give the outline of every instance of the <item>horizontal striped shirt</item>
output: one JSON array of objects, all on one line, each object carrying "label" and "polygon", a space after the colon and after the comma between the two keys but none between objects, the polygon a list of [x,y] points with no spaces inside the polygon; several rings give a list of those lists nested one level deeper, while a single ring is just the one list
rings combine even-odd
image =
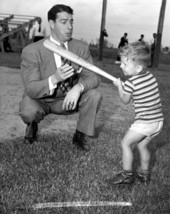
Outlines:
[{"label": "horizontal striped shirt", "polygon": [[160,95],[156,78],[148,71],[147,72],[133,76],[127,80],[125,81],[124,88],[124,93],[131,95],[131,96],[133,100],[133,105],[135,112],[135,120],[145,122],[147,122],[145,123],[159,121],[163,120],[162,106],[161,103]]}]

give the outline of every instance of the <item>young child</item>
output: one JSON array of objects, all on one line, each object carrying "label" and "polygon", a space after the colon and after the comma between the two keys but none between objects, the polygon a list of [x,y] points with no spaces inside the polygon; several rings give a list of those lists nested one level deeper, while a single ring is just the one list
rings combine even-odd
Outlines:
[{"label": "young child", "polygon": [[148,45],[144,43],[138,42],[134,42],[124,47],[120,50],[121,62],[120,66],[125,76],[131,76],[124,83],[119,79],[113,84],[118,87],[119,96],[121,100],[124,104],[128,104],[132,100],[135,113],[135,120],[125,135],[122,141],[121,140],[122,153],[123,171],[115,175],[115,177],[110,180],[112,184],[132,184],[134,181],[136,176],[135,176],[132,168],[133,160],[132,144],[136,144],[139,151],[140,157],[140,167],[137,171],[137,176],[140,181],[146,184],[149,182],[150,178],[149,167],[150,157],[150,153],[147,147],[153,138],[160,133],[163,125],[163,117],[160,97],[157,80],[155,78],[147,69],[150,59],[150,49]]}]

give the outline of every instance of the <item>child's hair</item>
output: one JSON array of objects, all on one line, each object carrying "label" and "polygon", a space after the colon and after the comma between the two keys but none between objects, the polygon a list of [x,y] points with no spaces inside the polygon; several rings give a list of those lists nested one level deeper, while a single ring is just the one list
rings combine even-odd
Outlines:
[{"label": "child's hair", "polygon": [[128,58],[135,62],[136,63],[144,67],[147,67],[150,63],[150,48],[149,44],[145,43],[138,42],[134,42],[132,43],[131,43],[123,47],[119,50],[120,56],[121,57],[123,56]]}]

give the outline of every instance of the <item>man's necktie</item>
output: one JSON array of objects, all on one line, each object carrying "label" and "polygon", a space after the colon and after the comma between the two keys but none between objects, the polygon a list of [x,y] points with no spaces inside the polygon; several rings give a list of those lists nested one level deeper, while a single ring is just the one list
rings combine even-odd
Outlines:
[{"label": "man's necktie", "polygon": [[[62,92],[65,93],[69,91],[72,87],[73,85],[72,86],[73,81],[72,83],[73,80],[71,76],[70,78],[65,80],[65,81],[60,82],[59,86]],[[61,63],[62,65],[67,64],[69,64],[70,66],[71,62],[67,59],[66,59],[63,57],[61,57]],[[60,46],[64,48],[65,50],[66,48],[64,44],[60,44]]]},{"label": "man's necktie", "polygon": [[[65,59],[65,58],[61,56],[61,63],[62,65],[66,64],[70,64],[71,62],[67,59]],[[60,45],[63,49],[67,49],[66,48],[64,44],[60,44]]]}]

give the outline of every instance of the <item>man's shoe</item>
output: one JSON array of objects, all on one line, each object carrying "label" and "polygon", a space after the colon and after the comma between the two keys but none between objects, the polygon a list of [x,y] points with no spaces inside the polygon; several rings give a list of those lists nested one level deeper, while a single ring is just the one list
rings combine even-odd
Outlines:
[{"label": "man's shoe", "polygon": [[150,176],[148,171],[144,172],[137,172],[137,176],[138,180],[146,185],[150,182]]},{"label": "man's shoe", "polygon": [[74,144],[79,148],[83,150],[88,151],[90,150],[90,146],[88,142],[87,143],[87,138],[88,136],[81,132],[77,130],[76,131],[73,137],[73,144]]},{"label": "man's shoe", "polygon": [[123,172],[116,174],[114,178],[108,180],[109,183],[112,184],[116,185],[121,184],[132,184],[134,181],[134,176],[133,174],[128,172],[129,173],[127,173],[123,171]]},{"label": "man's shoe", "polygon": [[38,128],[38,124],[35,122],[31,122],[33,123],[28,124],[26,130],[25,138],[24,139],[24,143],[27,144],[32,144],[36,141]]}]

